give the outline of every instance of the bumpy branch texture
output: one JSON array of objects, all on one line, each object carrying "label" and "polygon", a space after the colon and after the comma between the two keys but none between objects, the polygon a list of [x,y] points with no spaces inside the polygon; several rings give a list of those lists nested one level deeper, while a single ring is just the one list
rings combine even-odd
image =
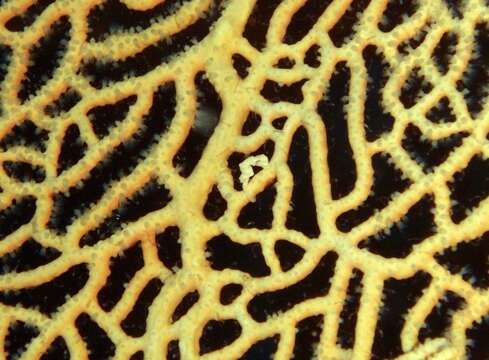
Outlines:
[{"label": "bumpy branch texture", "polygon": [[0,358],[13,359],[394,359],[488,359],[489,315],[489,104],[489,3],[484,0],[227,0],[0,0],[0,70]]}]

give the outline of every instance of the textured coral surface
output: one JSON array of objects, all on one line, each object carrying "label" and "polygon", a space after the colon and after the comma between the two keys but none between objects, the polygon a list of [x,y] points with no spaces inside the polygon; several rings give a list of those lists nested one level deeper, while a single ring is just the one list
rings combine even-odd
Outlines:
[{"label": "textured coral surface", "polygon": [[489,1],[483,0],[0,0],[0,359],[327,359],[489,359],[489,84]]}]

